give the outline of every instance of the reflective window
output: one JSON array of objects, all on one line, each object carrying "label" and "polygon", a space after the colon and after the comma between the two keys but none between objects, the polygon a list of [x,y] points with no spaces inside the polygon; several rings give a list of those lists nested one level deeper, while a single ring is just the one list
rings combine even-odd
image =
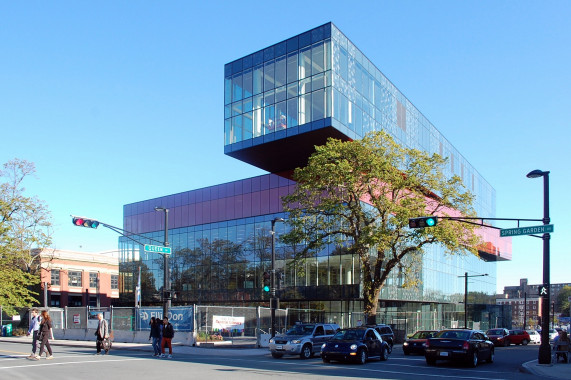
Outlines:
[{"label": "reflective window", "polygon": [[275,87],[285,86],[286,82],[286,57],[284,56],[275,60]]},{"label": "reflective window", "polygon": [[79,287],[83,286],[82,285],[82,272],[80,271],[68,271],[68,286]]},{"label": "reflective window", "polygon": [[302,79],[311,76],[311,49],[312,48],[309,47],[302,49],[299,54],[299,78]]},{"label": "reflective window", "polygon": [[275,85],[275,66],[274,61],[269,61],[265,63],[264,64],[264,91],[266,91],[274,89]]},{"label": "reflective window", "polygon": [[232,77],[233,98],[232,96],[232,101],[237,101],[242,99],[242,76],[241,74],[237,74]]}]

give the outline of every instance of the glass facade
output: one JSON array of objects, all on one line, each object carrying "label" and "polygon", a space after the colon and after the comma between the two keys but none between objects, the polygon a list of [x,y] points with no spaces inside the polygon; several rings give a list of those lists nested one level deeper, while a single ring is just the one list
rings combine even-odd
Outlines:
[{"label": "glass facade", "polygon": [[[246,149],[250,146],[280,142],[288,144],[287,137],[330,126],[352,140],[370,131],[385,129],[401,144],[450,158],[446,173],[459,175],[468,189],[476,195],[475,209],[480,216],[495,217],[495,191],[439,132],[333,24],[329,23],[225,65],[224,90],[224,152]],[[292,191],[296,183],[276,173],[260,176],[130,204],[124,206],[124,229],[143,236],[142,244],[162,244],[164,237],[164,214],[154,211],[157,206],[169,208],[169,242],[174,252],[169,259],[172,287],[177,293],[177,303],[258,305],[267,303],[269,295],[263,291],[263,275],[271,266],[271,221],[276,217],[286,218],[281,205],[281,197]],[[288,247],[278,240],[287,225],[276,223],[276,267],[279,280],[278,289],[282,307],[309,308],[341,313],[362,311],[359,258],[332,245],[301,263],[291,260],[299,247]],[[428,249],[417,269],[423,282],[416,288],[405,288],[403,274],[394,271],[380,294],[381,312],[441,313],[463,309],[464,272],[486,273],[490,276],[471,279],[469,291],[495,295],[496,265],[493,258],[480,259],[472,255],[447,257],[441,247],[435,245]],[[119,288],[124,300],[132,300],[139,266],[141,270],[143,300],[159,302],[163,281],[163,258],[159,254],[143,252],[142,246],[123,236],[119,241],[121,250]],[[500,242],[496,232],[484,235],[491,254],[509,259],[510,245]]]}]

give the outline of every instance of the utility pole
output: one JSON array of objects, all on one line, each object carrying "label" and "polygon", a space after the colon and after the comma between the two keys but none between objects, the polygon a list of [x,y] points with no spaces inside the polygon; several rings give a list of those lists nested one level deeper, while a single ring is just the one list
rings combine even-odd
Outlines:
[{"label": "utility pole", "polygon": [[275,315],[277,307],[278,300],[276,297],[276,280],[275,257],[275,226],[276,222],[284,222],[284,219],[280,218],[276,218],[271,221],[271,255],[272,259],[271,261],[270,294],[271,324],[271,336],[274,337],[275,333],[276,326]]},{"label": "utility pole", "polygon": [[473,277],[488,276],[488,274],[469,275],[466,271],[464,276],[457,276],[460,277],[464,277],[465,279],[465,284],[464,305],[464,310],[465,314],[464,319],[464,328],[468,329],[467,322],[467,318],[468,314],[467,314],[468,294],[468,279],[469,277]]}]

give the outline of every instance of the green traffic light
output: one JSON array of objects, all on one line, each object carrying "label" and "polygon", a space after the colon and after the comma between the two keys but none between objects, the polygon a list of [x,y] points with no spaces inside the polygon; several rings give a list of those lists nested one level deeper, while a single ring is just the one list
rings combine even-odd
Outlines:
[{"label": "green traffic light", "polygon": [[270,286],[266,285],[263,287],[263,289],[265,292],[269,292],[270,290]]},{"label": "green traffic light", "polygon": [[435,219],[433,218],[427,218],[426,221],[427,226],[434,226],[436,223]]}]

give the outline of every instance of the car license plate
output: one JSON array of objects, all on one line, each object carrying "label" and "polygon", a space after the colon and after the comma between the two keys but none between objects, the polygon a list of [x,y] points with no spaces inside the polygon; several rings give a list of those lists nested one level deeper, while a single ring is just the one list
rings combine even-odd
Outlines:
[{"label": "car license plate", "polygon": [[281,345],[277,345],[276,348],[276,350],[283,350],[283,346]]},{"label": "car license plate", "polygon": [[447,352],[439,352],[439,355],[442,356],[448,356],[449,353]]}]

